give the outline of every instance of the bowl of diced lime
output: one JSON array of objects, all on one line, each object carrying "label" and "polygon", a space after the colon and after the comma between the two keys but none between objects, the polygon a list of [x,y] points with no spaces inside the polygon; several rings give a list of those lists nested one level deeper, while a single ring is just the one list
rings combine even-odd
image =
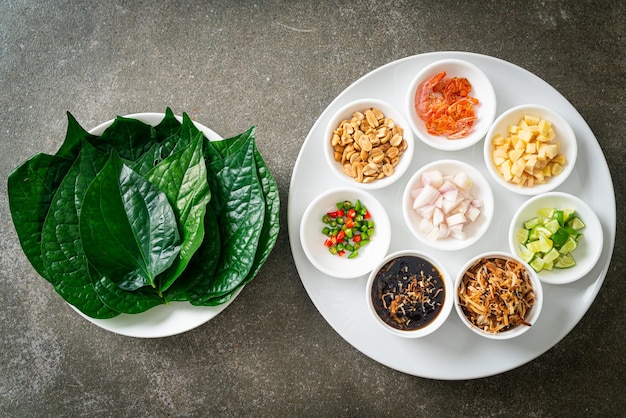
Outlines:
[{"label": "bowl of diced lime", "polygon": [[603,246],[603,235],[602,226],[593,209],[578,197],[562,192],[549,192],[531,198],[520,207],[513,217],[509,231],[509,244],[511,252],[519,257],[533,268],[542,282],[552,284],[564,284],[573,282],[585,276],[596,264],[601,254]]}]

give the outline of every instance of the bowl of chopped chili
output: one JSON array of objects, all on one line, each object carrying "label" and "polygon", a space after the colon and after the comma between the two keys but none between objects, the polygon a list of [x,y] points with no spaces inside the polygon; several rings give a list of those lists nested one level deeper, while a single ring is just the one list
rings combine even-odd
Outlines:
[{"label": "bowl of chopped chili", "polygon": [[443,265],[424,252],[413,250],[402,250],[393,253],[384,258],[370,274],[366,288],[366,297],[369,310],[377,323],[389,332],[395,335],[406,338],[418,338],[427,336],[437,330],[447,319],[452,309],[453,301],[453,281]]},{"label": "bowl of chopped chili", "polygon": [[543,301],[543,288],[538,276],[530,266],[514,255],[502,252],[488,252],[470,259],[460,271],[454,283],[455,299],[455,308],[463,323],[473,332],[487,338],[501,340],[517,337],[529,331],[539,318]]},{"label": "bowl of chopped chili", "polygon": [[479,67],[466,61],[457,59],[447,59],[431,63],[418,72],[410,84],[406,96],[405,102],[409,123],[417,136],[426,144],[434,148],[447,151],[461,150],[472,146],[477,143],[484,137],[496,116],[496,95],[489,78]]},{"label": "bowl of chopped chili", "polygon": [[386,256],[391,240],[391,229],[389,217],[383,205],[371,194],[355,187],[337,187],[320,194],[306,207],[300,226],[300,240],[304,253],[314,267],[323,273],[336,278],[351,279],[365,276]]}]

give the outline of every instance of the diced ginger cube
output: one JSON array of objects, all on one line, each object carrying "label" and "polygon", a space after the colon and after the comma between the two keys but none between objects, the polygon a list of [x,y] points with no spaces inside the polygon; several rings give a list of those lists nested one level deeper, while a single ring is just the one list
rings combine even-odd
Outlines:
[{"label": "diced ginger cube", "polygon": [[553,176],[557,176],[559,174],[563,171],[563,166],[557,163],[553,163],[552,165],[551,163],[551,172]]},{"label": "diced ginger cube", "polygon": [[509,161],[505,158],[500,156],[492,155],[493,164],[494,163],[497,167],[506,161]]},{"label": "diced ginger cube", "polygon": [[534,170],[537,163],[537,156],[535,155],[526,155],[525,157],[526,162],[525,167],[525,171],[532,173]]},{"label": "diced ginger cube", "polygon": [[550,141],[554,140],[556,136],[555,131],[552,129],[550,129],[545,136]]},{"label": "diced ginger cube", "polygon": [[537,142],[531,142],[527,143],[525,151],[528,154],[535,154],[537,150],[536,143]]},{"label": "diced ginger cube", "polygon": [[538,123],[538,129],[540,133],[540,135],[548,137],[548,132],[552,129],[551,126],[550,122],[546,121],[545,119],[541,119]]},{"label": "diced ginger cube", "polygon": [[511,173],[515,176],[521,176],[524,171],[525,165],[525,161],[521,159],[518,159],[517,161],[513,163],[511,169]]},{"label": "diced ginger cube", "polygon": [[558,144],[554,143],[549,143],[551,144],[545,144],[544,149],[545,147],[545,152],[546,158],[550,160],[557,156],[559,151],[559,147]]},{"label": "diced ginger cube", "polygon": [[499,171],[502,176],[506,181],[510,181],[512,178],[511,168],[511,164],[510,160],[505,160],[499,167]]},{"label": "diced ginger cube", "polygon": [[522,119],[518,122],[518,125],[519,129],[528,129],[528,124],[524,121],[526,120]]},{"label": "diced ginger cube", "polygon": [[498,148],[499,149],[495,149],[492,153],[492,156],[495,160],[496,156],[498,158],[506,159],[508,158],[507,151],[506,149],[502,149]]},{"label": "diced ginger cube", "polygon": [[516,163],[523,154],[524,153],[524,149],[514,149],[508,153],[508,157],[511,161],[512,163]]},{"label": "diced ginger cube", "polygon": [[523,119],[526,123],[528,125],[536,125],[540,123],[541,119],[540,117],[534,115],[526,114],[523,117]]},{"label": "diced ginger cube", "polygon": [[495,146],[501,145],[505,144],[505,138],[501,135],[497,134],[492,140],[492,145]]},{"label": "diced ginger cube", "polygon": [[555,156],[552,161],[559,164],[564,165],[565,165],[566,161],[566,159],[564,155],[563,154],[559,154]]},{"label": "diced ginger cube", "polygon": [[546,148],[545,143],[538,143],[537,150],[537,156],[539,160],[546,160]]},{"label": "diced ginger cube", "polygon": [[520,139],[526,143],[528,143],[533,138],[533,134],[531,130],[527,129],[521,129],[517,134]]},{"label": "diced ginger cube", "polygon": [[551,177],[552,175],[551,169],[550,165],[547,165],[542,169],[544,177]]},{"label": "diced ginger cube", "polygon": [[510,125],[507,130],[507,132],[511,134],[515,134],[519,131],[520,127],[516,125]]}]

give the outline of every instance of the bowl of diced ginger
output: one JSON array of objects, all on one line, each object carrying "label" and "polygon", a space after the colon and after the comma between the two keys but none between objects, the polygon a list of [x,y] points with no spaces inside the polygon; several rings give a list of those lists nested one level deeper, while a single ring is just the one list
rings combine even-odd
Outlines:
[{"label": "bowl of diced ginger", "polygon": [[514,107],[504,112],[494,121],[485,138],[484,147],[484,158],[488,170],[497,183],[506,189],[515,193],[525,195],[536,195],[553,190],[564,182],[573,170],[577,156],[577,141],[573,130],[569,124],[560,114],[544,106],[535,104],[527,104]]}]

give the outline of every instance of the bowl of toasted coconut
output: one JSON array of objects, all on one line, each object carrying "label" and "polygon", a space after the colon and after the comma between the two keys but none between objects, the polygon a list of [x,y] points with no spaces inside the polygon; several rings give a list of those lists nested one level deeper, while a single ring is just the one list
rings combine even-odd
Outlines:
[{"label": "bowl of toasted coconut", "polygon": [[459,273],[455,282],[455,308],[462,321],[472,332],[487,338],[501,340],[517,337],[527,332],[536,322],[542,309],[543,295],[542,285],[535,271],[527,264],[515,256],[502,252],[487,252],[469,260]]}]

